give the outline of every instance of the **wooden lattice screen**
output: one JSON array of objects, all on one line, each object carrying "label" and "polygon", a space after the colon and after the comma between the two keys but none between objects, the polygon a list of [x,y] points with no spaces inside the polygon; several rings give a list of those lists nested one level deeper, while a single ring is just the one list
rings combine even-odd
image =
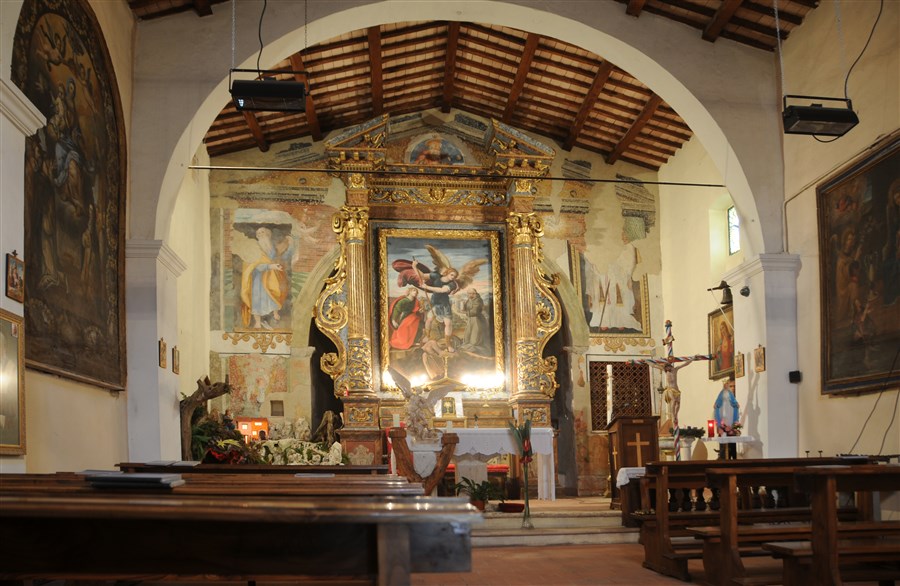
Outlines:
[{"label": "wooden lattice screen", "polygon": [[639,417],[652,415],[649,366],[642,364],[630,364],[626,362],[607,362],[595,361],[589,363],[589,373],[592,426],[592,430],[605,430],[610,422],[607,418],[607,393],[608,371],[607,366],[611,366],[613,383],[613,417],[626,416]]}]

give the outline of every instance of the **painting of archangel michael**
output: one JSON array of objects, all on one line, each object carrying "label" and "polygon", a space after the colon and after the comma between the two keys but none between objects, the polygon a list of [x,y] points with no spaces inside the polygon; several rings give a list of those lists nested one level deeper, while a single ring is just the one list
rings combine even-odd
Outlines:
[{"label": "painting of archangel michael", "polygon": [[502,318],[498,233],[490,231],[383,229],[379,232],[381,306],[380,315],[382,371],[391,366],[415,384],[447,376],[459,382],[465,377],[493,375],[503,368]]}]

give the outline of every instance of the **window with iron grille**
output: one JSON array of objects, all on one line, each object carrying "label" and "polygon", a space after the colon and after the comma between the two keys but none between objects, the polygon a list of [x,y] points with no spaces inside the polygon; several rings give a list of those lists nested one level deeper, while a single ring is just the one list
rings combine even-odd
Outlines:
[{"label": "window with iron grille", "polygon": [[589,375],[592,429],[596,431],[605,430],[610,422],[607,416],[608,405],[607,388],[611,379],[612,382],[612,418],[623,416],[639,417],[652,415],[652,400],[651,396],[649,367],[644,364],[630,364],[626,362],[613,362],[591,361],[589,365]]}]

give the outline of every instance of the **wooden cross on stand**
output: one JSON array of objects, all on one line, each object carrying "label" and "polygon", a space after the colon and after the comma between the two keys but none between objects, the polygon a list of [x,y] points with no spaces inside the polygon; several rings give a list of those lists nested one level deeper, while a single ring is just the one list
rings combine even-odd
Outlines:
[{"label": "wooden cross on stand", "polygon": [[618,464],[617,459],[618,453],[616,445],[615,446],[615,442],[612,447],[613,463],[613,468],[614,470],[618,470]]},{"label": "wooden cross on stand", "polygon": [[639,467],[643,466],[642,459],[642,447],[651,445],[649,441],[641,442],[641,436],[640,432],[635,434],[635,441],[627,442],[626,445],[635,447],[637,452],[637,466]]}]

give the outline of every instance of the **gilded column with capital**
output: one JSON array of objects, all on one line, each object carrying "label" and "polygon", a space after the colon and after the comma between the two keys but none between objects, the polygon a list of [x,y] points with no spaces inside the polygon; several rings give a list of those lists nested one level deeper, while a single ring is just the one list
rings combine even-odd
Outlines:
[{"label": "gilded column with capital", "polygon": [[531,418],[533,426],[550,426],[550,402],[558,386],[556,380],[557,358],[552,356],[544,358],[543,353],[549,338],[561,328],[561,312],[559,303],[552,291],[559,283],[557,275],[548,276],[542,269],[543,255],[542,248],[543,226],[539,217],[533,211],[510,211],[507,221],[511,237],[512,292],[514,309],[513,333],[515,346],[514,371],[515,378],[512,384],[510,402],[516,410],[518,423]]},{"label": "gilded column with capital", "polygon": [[[332,227],[341,248],[332,276],[328,278],[316,305],[315,318],[317,326],[334,342],[338,352],[324,354],[321,361],[321,368],[334,379],[334,393],[344,404],[343,427],[340,433],[343,448],[354,464],[381,464],[381,436],[378,423],[379,400],[372,387],[372,343],[370,311],[371,296],[368,276],[371,270],[367,252],[368,210],[365,206],[345,205],[334,215]],[[351,203],[359,202],[361,191],[366,191],[364,177],[359,174],[351,174],[347,180],[347,200]]]}]

